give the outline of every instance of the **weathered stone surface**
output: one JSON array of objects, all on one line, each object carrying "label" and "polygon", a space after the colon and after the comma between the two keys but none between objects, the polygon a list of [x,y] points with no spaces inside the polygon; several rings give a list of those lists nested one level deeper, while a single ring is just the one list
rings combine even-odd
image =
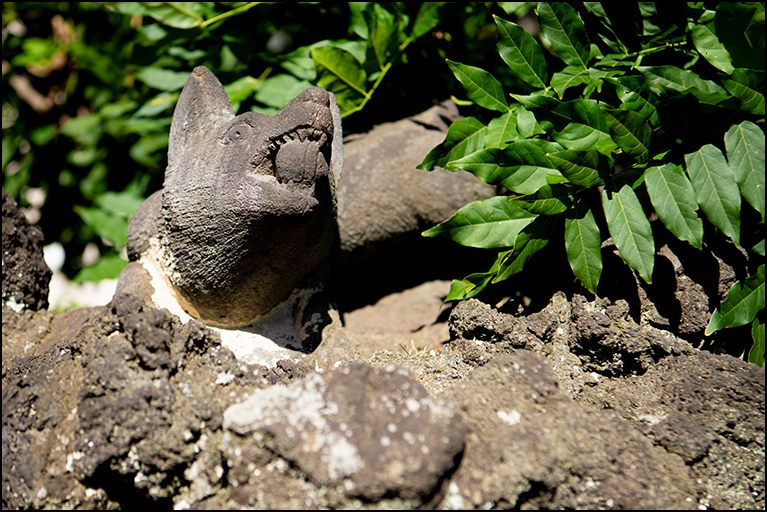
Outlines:
[{"label": "weathered stone surface", "polygon": [[3,188],[2,223],[2,302],[17,311],[26,308],[35,311],[48,307],[49,285],[52,273],[43,259],[43,234],[38,227],[29,225],[25,217],[12,197]]},{"label": "weathered stone surface", "polygon": [[586,389],[580,397],[580,401],[613,411],[633,424],[655,443],[682,457],[690,467],[692,477],[706,482],[708,497],[706,504],[713,508],[762,508],[764,504],[764,454],[765,370],[729,356],[719,356],[697,352],[664,359],[642,375],[625,379],[610,380],[601,386]]},{"label": "weathered stone surface", "polygon": [[[315,485],[338,487],[348,497],[377,501],[385,497],[412,500],[414,505],[428,500],[439,490],[441,482],[454,465],[454,459],[462,450],[465,430],[458,416],[448,407],[436,401],[404,370],[393,365],[380,371],[359,362],[322,375],[313,373],[300,382],[287,387],[274,387],[256,392],[245,401],[229,408],[224,415],[224,428],[231,433],[225,434],[222,448],[233,475],[243,474],[252,457],[242,457],[253,446],[277,454],[306,475]],[[257,475],[237,485],[257,486]]]},{"label": "weathered stone surface", "polygon": [[525,350],[509,355],[501,355],[475,371],[461,384],[451,390],[450,395],[457,403],[469,426],[470,433],[461,465],[450,482],[450,493],[444,504],[452,508],[520,507],[525,508],[612,508],[635,509],[697,508],[697,489],[680,458],[658,450],[636,429],[613,413],[585,408],[572,400],[559,386],[546,358]]},{"label": "weathered stone surface", "polygon": [[335,263],[337,268],[345,266],[383,248],[401,241],[447,219],[461,207],[473,201],[490,197],[496,194],[496,188],[483,183],[470,174],[462,171],[454,173],[438,169],[427,171],[416,169],[430,149],[444,141],[447,126],[443,118],[450,121],[460,117],[453,102],[447,102],[442,106],[437,106],[413,118],[378,126],[365,135],[347,142],[344,146],[344,172],[339,182],[338,195],[338,226],[340,242],[340,252]]},{"label": "weathered stone surface", "polygon": [[196,67],[184,87],[175,110],[170,133],[168,163],[163,190],[150,196],[132,219],[128,237],[128,254],[151,274],[154,267],[159,275],[148,289],[140,272],[132,266],[118,284],[118,293],[152,293],[146,299],[165,307],[159,288],[170,286],[169,294],[188,315],[218,327],[245,327],[260,321],[298,290],[321,286],[327,269],[325,264],[336,232],[336,174],[343,168],[340,116],[334,97],[322,88],[311,88],[301,93],[274,117],[251,112],[235,116],[222,85],[206,67]]}]

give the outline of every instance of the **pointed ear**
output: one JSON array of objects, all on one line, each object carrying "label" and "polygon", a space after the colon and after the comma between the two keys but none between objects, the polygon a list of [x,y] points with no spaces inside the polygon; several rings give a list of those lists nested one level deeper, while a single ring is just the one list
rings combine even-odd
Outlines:
[{"label": "pointed ear", "polygon": [[174,112],[170,131],[168,157],[168,172],[174,171],[176,162],[187,149],[193,145],[201,143],[212,132],[235,117],[228,97],[222,85],[211,71],[203,66],[198,66],[193,70],[182,91]]}]

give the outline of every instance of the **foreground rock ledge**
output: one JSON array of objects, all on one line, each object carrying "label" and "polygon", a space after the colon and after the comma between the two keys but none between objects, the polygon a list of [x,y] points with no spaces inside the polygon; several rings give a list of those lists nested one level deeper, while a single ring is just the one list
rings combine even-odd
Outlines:
[{"label": "foreground rock ledge", "polygon": [[577,508],[761,508],[764,503],[764,370],[736,359],[700,352],[665,332],[633,323],[621,304],[592,303],[558,294],[544,311],[518,318],[468,300],[454,310],[449,323],[453,340],[433,357],[409,357],[379,352],[368,364],[327,361],[332,370],[317,374],[302,363],[282,362],[271,369],[239,362],[212,331],[197,321],[182,325],[178,319],[131,296],[117,296],[108,307],[88,309],[68,330],[40,356],[19,359],[3,381],[3,506],[7,508],[105,508],[141,506],[171,508],[298,508],[313,507],[416,508],[560,507]]}]

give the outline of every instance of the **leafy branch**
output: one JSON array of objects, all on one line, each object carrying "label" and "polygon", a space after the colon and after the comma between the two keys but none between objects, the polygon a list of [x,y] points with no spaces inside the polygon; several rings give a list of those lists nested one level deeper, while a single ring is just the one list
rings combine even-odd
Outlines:
[{"label": "leafy branch", "polygon": [[[699,249],[704,245],[704,220],[739,247],[744,241],[751,262],[764,255],[764,13],[764,4],[721,3],[714,12],[687,4],[687,27],[659,26],[654,7],[645,5],[634,22],[639,34],[616,33],[600,3],[587,3],[575,9],[569,3],[538,3],[538,24],[561,63],[554,74],[540,44],[520,26],[496,17],[498,55],[527,92],[510,94],[514,101],[508,102],[503,84],[485,69],[447,60],[448,66],[476,106],[501,114],[486,124],[472,117],[452,123],[445,140],[428,154],[418,168],[431,170],[438,166],[450,171],[465,170],[485,182],[505,187],[510,194],[466,205],[448,220],[424,232],[424,236],[446,235],[462,245],[499,250],[491,269],[454,281],[446,301],[474,297],[523,270],[528,261],[549,243],[558,226],[564,225],[564,246],[572,272],[588,291],[597,295],[602,269],[601,244],[610,237],[624,262],[646,282],[652,283],[656,251],[653,228],[646,211],[655,213],[671,234]],[[764,323],[758,317],[764,309],[764,265],[753,276],[735,285],[711,318],[706,336],[722,328],[752,323],[753,346],[747,359],[764,366]],[[585,30],[584,18],[598,19],[596,34],[611,51],[604,55]],[[587,201],[584,191],[599,190],[600,202]],[[752,209],[759,217],[755,224],[742,211]],[[628,53],[631,40],[638,40],[642,49]],[[604,215],[606,230],[595,220]],[[632,178],[625,170],[642,171]]]}]

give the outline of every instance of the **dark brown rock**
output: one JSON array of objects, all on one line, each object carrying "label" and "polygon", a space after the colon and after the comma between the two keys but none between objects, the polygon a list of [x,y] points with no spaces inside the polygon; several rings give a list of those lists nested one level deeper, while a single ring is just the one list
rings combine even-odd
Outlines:
[{"label": "dark brown rock", "polygon": [[2,224],[2,300],[4,305],[9,305],[18,312],[22,307],[35,311],[48,308],[49,285],[52,273],[43,259],[43,232],[36,226],[30,226],[25,217],[12,197],[3,189]]}]

